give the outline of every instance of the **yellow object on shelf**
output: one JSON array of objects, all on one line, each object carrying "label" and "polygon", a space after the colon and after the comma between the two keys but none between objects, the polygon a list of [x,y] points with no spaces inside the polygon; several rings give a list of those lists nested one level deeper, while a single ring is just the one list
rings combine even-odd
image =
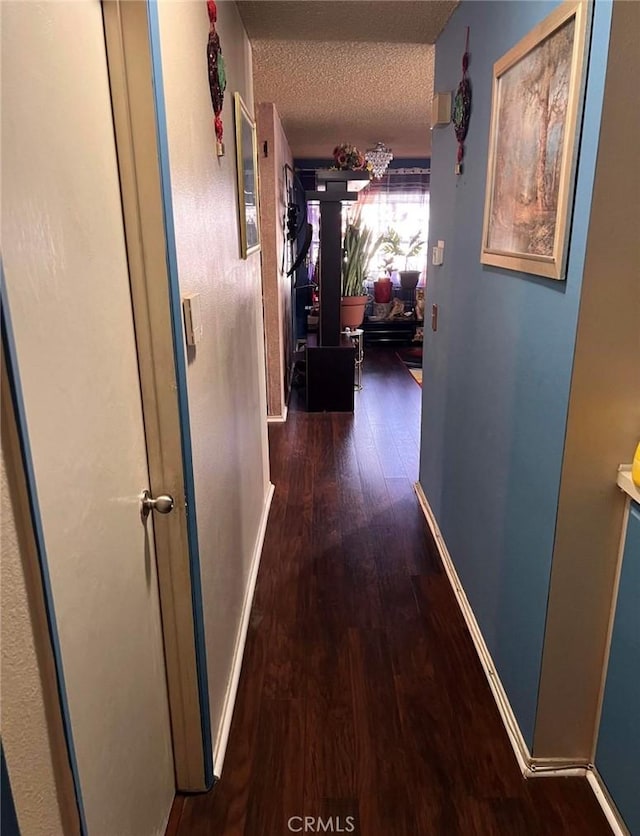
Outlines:
[{"label": "yellow object on shelf", "polygon": [[636,487],[640,488],[640,442],[636,449],[632,465],[632,472],[631,470],[632,480],[636,486]]}]

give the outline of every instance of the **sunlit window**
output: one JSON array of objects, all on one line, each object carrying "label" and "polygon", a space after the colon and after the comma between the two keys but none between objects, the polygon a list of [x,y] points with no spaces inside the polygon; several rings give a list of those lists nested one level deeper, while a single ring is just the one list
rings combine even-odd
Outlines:
[{"label": "sunlit window", "polygon": [[420,252],[407,259],[401,255],[393,256],[384,255],[381,248],[370,269],[384,273],[386,267],[396,270],[420,270],[423,274],[420,280],[424,281],[426,274],[426,259],[429,218],[429,191],[417,191],[405,192],[392,190],[388,192],[376,192],[369,199],[364,201],[360,211],[361,222],[372,229],[375,237],[383,236],[393,230],[398,235],[402,251],[406,253],[410,248],[410,242],[418,239],[425,242]]}]

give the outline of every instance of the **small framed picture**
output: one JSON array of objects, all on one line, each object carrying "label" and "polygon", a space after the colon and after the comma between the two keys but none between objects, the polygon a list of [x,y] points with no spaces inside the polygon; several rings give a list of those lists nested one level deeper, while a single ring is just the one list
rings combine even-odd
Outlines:
[{"label": "small framed picture", "polygon": [[258,179],[257,140],[255,123],[250,114],[239,93],[234,94],[235,106],[235,132],[236,140],[238,196],[241,257],[246,259],[250,254],[260,249],[260,241],[258,203]]}]

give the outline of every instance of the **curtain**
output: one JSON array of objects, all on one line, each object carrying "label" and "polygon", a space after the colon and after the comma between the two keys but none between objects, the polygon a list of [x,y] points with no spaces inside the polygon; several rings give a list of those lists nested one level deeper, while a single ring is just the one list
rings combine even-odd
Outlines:
[{"label": "curtain", "polygon": [[[421,274],[419,285],[423,286],[426,282],[428,255],[429,195],[429,169],[391,169],[379,180],[375,180],[359,193],[357,204],[349,212],[360,217],[361,222],[372,229],[376,237],[385,234],[391,229],[396,231],[400,238],[402,248],[406,250],[412,238],[417,234],[424,243],[420,253],[408,259],[397,255],[393,260],[393,267],[397,270],[420,270]],[[380,251],[371,264],[372,279],[384,274],[386,258],[389,264],[389,258]],[[395,282],[396,278],[392,273]]]}]

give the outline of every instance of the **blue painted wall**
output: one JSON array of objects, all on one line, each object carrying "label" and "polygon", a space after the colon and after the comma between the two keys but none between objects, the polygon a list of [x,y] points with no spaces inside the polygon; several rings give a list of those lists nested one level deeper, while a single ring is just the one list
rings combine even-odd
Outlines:
[{"label": "blue painted wall", "polygon": [[640,610],[638,604],[640,600],[640,505],[632,502],[625,544],[618,596],[595,763],[630,832],[640,835],[640,795],[638,791],[637,760],[640,744]]},{"label": "blue painted wall", "polygon": [[439,304],[439,331],[425,330],[422,444],[420,482],[435,514],[528,745],[532,744],[573,355],[604,85],[612,4],[597,0],[594,21],[566,282],[558,282],[480,265],[493,64],[556,6],[556,2],[462,2],[436,44],[436,91],[455,90],[460,78],[466,26],[470,26],[470,75],[473,91],[473,106],[462,176],[454,175],[457,147],[451,125],[432,133],[430,247],[439,239],[446,240],[444,266],[429,268],[427,302]]}]

